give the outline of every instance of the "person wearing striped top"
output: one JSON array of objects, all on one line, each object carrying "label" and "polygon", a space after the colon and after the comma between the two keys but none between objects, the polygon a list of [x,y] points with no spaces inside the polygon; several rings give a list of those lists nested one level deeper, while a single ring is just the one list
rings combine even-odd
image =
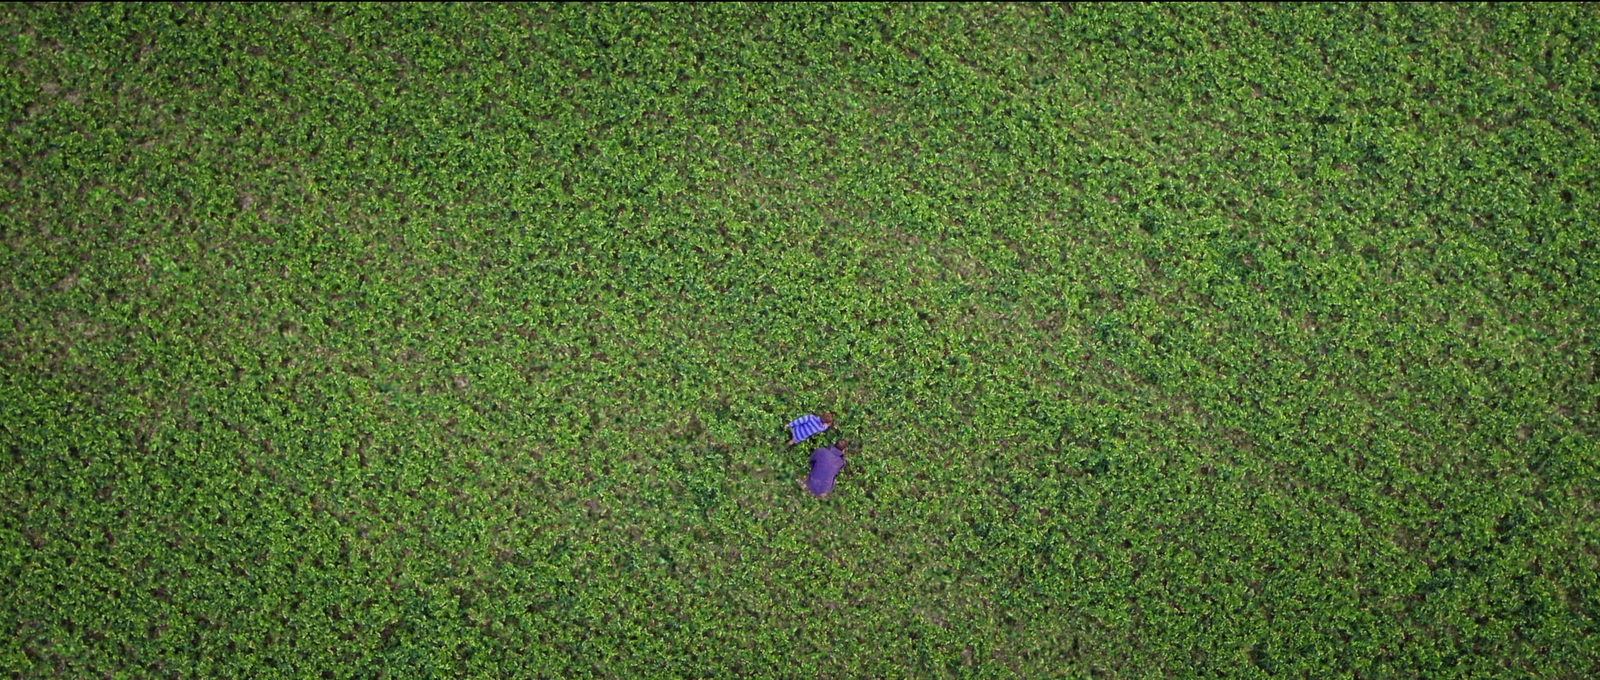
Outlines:
[{"label": "person wearing striped top", "polygon": [[820,417],[808,414],[789,423],[785,426],[792,431],[792,436],[788,444],[792,445],[829,429],[833,423],[832,414],[824,413]]}]

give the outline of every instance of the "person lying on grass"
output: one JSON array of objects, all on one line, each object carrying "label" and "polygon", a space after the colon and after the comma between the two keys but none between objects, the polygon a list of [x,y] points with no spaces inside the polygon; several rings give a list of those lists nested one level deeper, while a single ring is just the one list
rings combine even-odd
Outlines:
[{"label": "person lying on grass", "polygon": [[819,498],[824,497],[834,489],[836,476],[845,465],[846,440],[841,439],[831,446],[815,450],[810,459],[810,474],[802,484],[812,495]]},{"label": "person lying on grass", "polygon": [[788,444],[793,445],[830,428],[834,422],[831,414],[823,413],[820,417],[808,414],[789,423],[785,426],[792,431],[792,436]]}]

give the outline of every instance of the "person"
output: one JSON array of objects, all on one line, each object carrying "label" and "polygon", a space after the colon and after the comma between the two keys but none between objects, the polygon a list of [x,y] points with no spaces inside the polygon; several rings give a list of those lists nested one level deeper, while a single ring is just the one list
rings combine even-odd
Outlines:
[{"label": "person", "polygon": [[786,427],[791,430],[792,436],[788,444],[793,445],[814,435],[825,431],[833,425],[833,417],[827,413],[823,413],[820,418],[815,415],[805,415],[787,424]]},{"label": "person", "polygon": [[810,472],[803,485],[814,497],[822,498],[834,490],[836,477],[845,465],[846,440],[841,439],[831,446],[815,450],[810,459]]}]

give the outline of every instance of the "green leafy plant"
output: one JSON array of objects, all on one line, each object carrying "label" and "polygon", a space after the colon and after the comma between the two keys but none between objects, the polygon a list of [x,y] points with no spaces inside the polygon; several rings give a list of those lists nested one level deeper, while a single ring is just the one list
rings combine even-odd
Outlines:
[{"label": "green leafy plant", "polygon": [[[45,4],[0,9],[0,163],[0,575],[3,666],[19,677],[615,676],[1084,677],[1160,676],[1579,677],[1596,666],[1596,251],[1596,13],[1587,5],[302,5]],[[810,449],[784,446],[783,422],[825,409],[856,448],[833,496],[818,503],[796,485]]]}]

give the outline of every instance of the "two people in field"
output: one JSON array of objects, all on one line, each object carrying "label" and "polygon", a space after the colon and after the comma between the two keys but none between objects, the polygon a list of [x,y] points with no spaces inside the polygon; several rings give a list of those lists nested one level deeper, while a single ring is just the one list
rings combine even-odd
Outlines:
[{"label": "two people in field", "polygon": [[[845,465],[845,454],[848,442],[842,439],[831,445],[816,449],[810,457],[810,472],[802,484],[814,497],[824,497],[834,489],[836,477]],[[833,421],[831,414],[825,413],[819,416],[809,414],[791,422],[786,426],[793,434],[788,444],[793,445],[832,427]]]}]

